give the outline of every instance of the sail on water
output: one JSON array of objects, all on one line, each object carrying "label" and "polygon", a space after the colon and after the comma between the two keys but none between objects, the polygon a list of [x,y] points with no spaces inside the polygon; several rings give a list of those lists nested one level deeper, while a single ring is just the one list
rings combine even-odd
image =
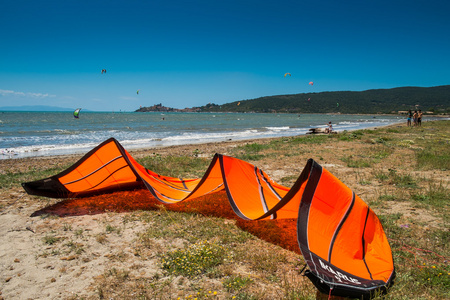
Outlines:
[{"label": "sail on water", "polygon": [[297,240],[308,267],[306,274],[319,290],[328,294],[354,297],[369,296],[380,291],[386,291],[395,276],[395,270],[391,250],[379,219],[371,209],[349,188],[311,158],[293,186],[288,188],[276,183],[262,170],[247,162],[226,155],[216,154],[202,178],[182,179],[160,175],[138,164],[116,139],[111,138],[93,149],[70,168],[52,177],[21,184],[28,194],[57,198],[80,197],[145,186],[159,201],[170,204],[198,197],[225,189],[232,209],[240,217],[247,220],[280,219],[297,219]]},{"label": "sail on water", "polygon": [[77,108],[73,113],[74,117],[78,119],[79,117],[79,113],[80,115],[81,108]]}]

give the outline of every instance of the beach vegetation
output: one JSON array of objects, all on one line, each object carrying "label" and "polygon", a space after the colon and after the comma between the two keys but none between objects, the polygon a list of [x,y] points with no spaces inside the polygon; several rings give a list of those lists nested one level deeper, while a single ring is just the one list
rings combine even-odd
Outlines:
[{"label": "beach vegetation", "polygon": [[203,273],[207,273],[212,269],[225,261],[229,255],[227,249],[215,241],[210,242],[208,241],[202,241],[192,244],[185,248],[179,249],[164,253],[160,258],[160,261],[162,265],[162,269],[173,275],[181,275],[189,277],[194,277]]},{"label": "beach vegetation", "polygon": [[156,154],[158,155],[147,156],[142,158],[137,159],[138,163],[150,170],[159,174],[163,174],[165,176],[175,177],[178,178],[201,177],[204,173],[210,163],[210,159],[201,158],[193,156],[178,156],[172,155],[164,156]]},{"label": "beach vegetation", "polygon": [[366,158],[360,157],[353,155],[348,155],[350,156],[343,157],[341,160],[347,164],[347,167],[352,168],[367,168],[372,166],[372,162],[368,159]]},{"label": "beach vegetation", "polygon": [[53,245],[59,241],[61,240],[61,238],[54,235],[46,235],[43,239],[43,241],[44,243],[49,245]]}]

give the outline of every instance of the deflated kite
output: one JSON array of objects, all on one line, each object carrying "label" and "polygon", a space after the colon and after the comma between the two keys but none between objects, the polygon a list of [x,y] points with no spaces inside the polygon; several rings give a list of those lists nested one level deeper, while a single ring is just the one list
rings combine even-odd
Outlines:
[{"label": "deflated kite", "polygon": [[228,156],[216,154],[202,178],[182,179],[160,175],[138,164],[116,139],[111,138],[93,149],[71,167],[61,173],[45,179],[21,184],[28,194],[58,198],[80,197],[121,190],[146,186],[155,198],[164,203],[170,204],[216,192],[225,188],[231,208],[238,216],[246,220],[276,219],[297,218],[297,238],[300,249],[309,269],[305,273],[318,289],[326,294],[354,297],[370,296],[381,291],[386,291],[395,276],[395,272],[391,250],[379,219],[375,214],[353,191],[313,160],[309,159],[298,179],[292,187],[288,188],[274,182],[264,171],[244,161]]}]

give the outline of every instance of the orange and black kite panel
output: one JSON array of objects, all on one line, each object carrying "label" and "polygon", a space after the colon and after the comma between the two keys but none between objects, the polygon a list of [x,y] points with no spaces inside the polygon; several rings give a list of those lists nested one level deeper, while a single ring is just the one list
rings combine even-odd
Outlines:
[{"label": "orange and black kite panel", "polygon": [[225,189],[232,209],[238,216],[246,220],[278,219],[297,218],[297,238],[300,249],[309,269],[305,273],[317,287],[321,291],[328,294],[356,297],[371,295],[377,291],[385,291],[392,282],[395,274],[391,250],[380,221],[373,211],[350,189],[329,172],[310,158],[294,185],[288,188],[274,182],[265,172],[253,165],[241,160],[228,156],[216,154],[202,178],[183,179],[164,176],[147,169],[136,162],[117,140],[111,138],[93,149],[70,168],[52,177],[22,184],[28,194],[59,198],[80,197],[145,186],[159,201],[169,204],[198,197]]}]

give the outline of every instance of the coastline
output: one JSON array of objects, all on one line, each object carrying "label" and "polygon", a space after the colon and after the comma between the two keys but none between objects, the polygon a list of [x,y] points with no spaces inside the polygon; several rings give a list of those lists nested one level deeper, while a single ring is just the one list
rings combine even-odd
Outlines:
[{"label": "coastline", "polygon": [[[247,140],[263,138],[290,136],[296,136],[307,133],[309,129],[317,127],[325,127],[329,120],[334,123],[334,130],[338,131],[359,129],[401,122],[399,118],[381,116],[377,117],[357,115],[306,115],[298,116],[294,114],[228,114],[218,115],[209,113],[200,115],[180,114],[167,115],[165,121],[161,120],[161,116],[156,114],[124,114],[119,117],[108,113],[103,114],[93,113],[78,121],[70,119],[63,115],[49,115],[44,117],[38,114],[28,117],[24,115],[4,119],[3,131],[0,140],[2,146],[0,159],[13,158],[49,156],[69,154],[81,154],[85,153],[110,137],[116,138],[127,150],[162,147],[191,143],[198,144],[231,140]],[[27,130],[18,131],[13,129],[22,126]],[[212,127],[207,124],[217,124]]]}]

